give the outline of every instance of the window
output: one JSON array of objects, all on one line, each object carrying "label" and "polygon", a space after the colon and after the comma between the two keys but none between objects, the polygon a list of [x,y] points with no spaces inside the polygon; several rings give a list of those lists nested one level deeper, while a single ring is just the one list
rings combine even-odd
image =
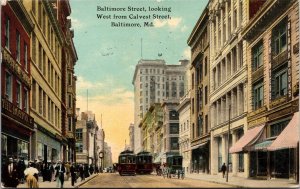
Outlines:
[{"label": "window", "polygon": [[199,116],[198,119],[198,124],[197,122],[198,128],[198,134],[197,132],[198,135],[196,136],[201,136],[203,133],[203,120],[202,116]]},{"label": "window", "polygon": [[68,131],[72,131],[72,117],[68,117]]},{"label": "window", "polygon": [[263,45],[262,41],[260,42],[255,46],[252,49],[253,65],[252,64],[253,70],[253,71],[257,70],[259,68],[263,65]]},{"label": "window", "polygon": [[179,150],[179,148],[178,137],[173,137],[169,138],[172,140],[170,140],[171,144],[171,150]]},{"label": "window", "polygon": [[208,133],[208,115],[205,115],[205,133]]},{"label": "window", "polygon": [[68,108],[72,108],[72,95],[70,93],[68,96]]},{"label": "window", "polygon": [[192,73],[192,89],[194,89],[194,73]]},{"label": "window", "polygon": [[79,153],[83,152],[83,146],[82,142],[76,142],[76,152],[80,152]]},{"label": "window", "polygon": [[10,40],[10,20],[7,16],[6,18],[5,33],[5,46],[9,51],[10,46],[10,42],[9,44]]},{"label": "window", "polygon": [[20,157],[24,157],[26,160],[28,157],[28,151],[29,153],[28,149],[28,145],[29,147],[28,143],[21,140],[17,140],[17,149],[18,147],[17,151],[17,155]]},{"label": "window", "polygon": [[219,171],[221,168],[223,163],[222,160],[222,141],[220,137],[216,138],[218,139],[218,163]]},{"label": "window", "polygon": [[[204,70],[205,72],[204,74],[206,77],[207,73],[207,57],[205,57]],[[225,33],[225,32],[224,31],[224,33]]]},{"label": "window", "polygon": [[208,88],[209,87],[205,86],[205,106],[207,104],[208,100]]},{"label": "window", "polygon": [[254,106],[253,109],[255,110],[263,106],[263,80],[260,81],[253,85],[253,102],[254,100],[253,105]]},{"label": "window", "polygon": [[180,97],[183,97],[184,93],[184,83],[182,83],[184,82],[180,83]]},{"label": "window", "polygon": [[47,73],[48,77],[48,81],[50,84],[51,70],[51,63],[49,59],[48,60],[48,75]]},{"label": "window", "polygon": [[194,98],[192,98],[192,105],[191,103],[192,114],[194,114]]},{"label": "window", "polygon": [[28,55],[27,57],[28,51],[27,44],[24,44],[24,67],[25,71],[28,71]]},{"label": "window", "polygon": [[1,135],[1,151],[2,155],[7,155],[7,136],[2,134]]},{"label": "window", "polygon": [[20,62],[20,34],[17,30],[16,32],[16,59],[19,64]]},{"label": "window", "polygon": [[286,50],[287,46],[287,25],[285,19],[283,22],[278,25],[275,29],[272,34],[273,36],[274,41],[274,45],[275,55],[279,54],[284,51]]},{"label": "window", "polygon": [[42,159],[44,156],[43,157],[44,153],[44,145],[42,143],[38,142],[37,144],[39,145],[37,145],[38,147],[37,151],[38,159]]},{"label": "window", "polygon": [[[240,172],[244,172],[244,153],[239,153],[238,156],[238,171]],[[238,129],[237,132],[237,140],[238,140],[242,137],[244,132],[243,133],[243,129]]]},{"label": "window", "polygon": [[32,80],[32,93],[31,91],[32,95],[32,108],[35,109],[36,109],[36,98],[37,100],[36,95],[36,81],[34,80]]},{"label": "window", "polygon": [[282,66],[279,70],[274,73],[273,84],[272,86],[273,90],[274,93],[272,93],[274,98],[277,98],[286,95],[287,93],[288,80],[287,79],[287,65]]},{"label": "window", "polygon": [[46,117],[46,102],[47,102],[46,98],[46,94],[47,93],[43,92],[43,116]]},{"label": "window", "polygon": [[270,125],[270,137],[278,136],[283,130],[287,125],[288,124],[290,120],[284,120],[286,121],[281,121],[281,122]]},{"label": "window", "polygon": [[170,123],[170,134],[179,134],[179,124],[177,123]]},{"label": "window", "polygon": [[189,128],[189,120],[187,120],[187,131]]},{"label": "window", "polygon": [[6,79],[5,77],[5,94],[8,100],[12,102],[12,75],[8,72],[6,72],[5,75]]},{"label": "window", "polygon": [[26,89],[24,89],[24,103],[23,110],[28,113],[28,90]]},{"label": "window", "polygon": [[82,129],[76,129],[76,134],[75,132],[76,140],[82,140]]},{"label": "window", "polygon": [[176,97],[177,95],[177,89],[176,82],[172,82],[172,97]]},{"label": "window", "polygon": [[169,112],[169,119],[172,120],[179,120],[179,115],[177,111],[173,110]]},{"label": "window", "polygon": [[72,73],[69,73],[68,76],[68,85],[72,85]]},{"label": "window", "polygon": [[22,104],[21,99],[22,99],[21,94],[21,84],[18,80],[17,82],[16,89],[16,100],[17,106],[21,109],[22,108]]},{"label": "window", "polygon": [[39,87],[39,113],[42,114],[42,109],[43,111],[42,107],[43,109],[43,103],[42,105],[43,101],[42,102],[43,98],[43,92],[41,87]]},{"label": "window", "polygon": [[51,101],[49,97],[48,100],[48,120],[51,121]]}]

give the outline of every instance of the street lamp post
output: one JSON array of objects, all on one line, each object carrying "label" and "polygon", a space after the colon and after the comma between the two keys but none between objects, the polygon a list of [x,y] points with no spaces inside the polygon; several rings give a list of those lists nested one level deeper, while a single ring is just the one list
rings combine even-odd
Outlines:
[{"label": "street lamp post", "polygon": [[103,170],[103,151],[101,151],[100,153],[99,151],[99,156],[101,161],[100,165],[100,169],[99,167],[101,174]]},{"label": "street lamp post", "polygon": [[229,167],[229,148],[230,134],[230,116],[231,106],[229,103],[229,112],[228,127],[228,137],[227,152],[227,167],[226,171],[227,169],[226,182],[228,182]]}]

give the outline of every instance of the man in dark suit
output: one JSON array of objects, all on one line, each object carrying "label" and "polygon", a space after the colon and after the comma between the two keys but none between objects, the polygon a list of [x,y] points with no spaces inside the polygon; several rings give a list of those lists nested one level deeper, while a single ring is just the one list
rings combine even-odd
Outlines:
[{"label": "man in dark suit", "polygon": [[13,158],[9,158],[8,162],[3,168],[3,173],[2,171],[3,177],[3,182],[5,187],[11,187],[16,188],[19,183],[17,170],[17,166],[14,162],[13,164]]},{"label": "man in dark suit", "polygon": [[76,177],[77,171],[74,163],[72,163],[70,168],[71,178],[71,183],[73,187],[74,185],[74,184],[76,181]]},{"label": "man in dark suit", "polygon": [[59,161],[57,166],[55,167],[56,171],[56,178],[60,179],[59,180],[59,181],[61,188],[63,188],[64,180],[65,167],[63,163],[60,161]]},{"label": "man in dark suit", "polygon": [[82,164],[80,164],[79,168],[80,178],[81,176],[81,181],[85,180],[85,172],[84,165]]}]

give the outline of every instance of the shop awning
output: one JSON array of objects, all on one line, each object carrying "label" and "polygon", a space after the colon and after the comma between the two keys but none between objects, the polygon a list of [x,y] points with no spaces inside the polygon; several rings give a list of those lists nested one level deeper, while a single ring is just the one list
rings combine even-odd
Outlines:
[{"label": "shop awning", "polygon": [[265,150],[266,151],[268,147],[272,144],[274,140],[267,140],[265,141],[264,141],[254,145],[254,150]]},{"label": "shop awning", "polygon": [[299,118],[299,112],[295,112],[291,120],[285,128],[281,133],[275,140],[272,144],[272,145],[268,147],[268,150],[272,151],[277,150],[289,148],[296,148],[299,141]]},{"label": "shop awning", "polygon": [[209,142],[207,141],[205,142],[191,147],[192,150],[203,147]]},{"label": "shop awning", "polygon": [[230,149],[230,153],[237,153],[243,151],[243,148],[247,145],[254,142],[258,139],[262,132],[265,125],[266,124],[263,124],[254,128],[250,129],[247,131],[245,133]]}]

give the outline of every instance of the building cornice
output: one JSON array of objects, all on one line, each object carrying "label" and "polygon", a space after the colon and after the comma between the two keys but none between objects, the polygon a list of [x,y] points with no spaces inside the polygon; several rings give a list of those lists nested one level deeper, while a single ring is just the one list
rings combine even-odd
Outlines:
[{"label": "building cornice", "polygon": [[249,21],[242,31],[242,35],[244,39],[249,40],[253,39],[257,35],[258,35],[266,30],[264,29],[268,27],[273,23],[272,21],[276,19],[280,16],[281,16],[283,12],[287,10],[290,5],[297,1],[295,0],[286,1],[284,0],[267,0],[258,11]]},{"label": "building cornice", "polygon": [[207,3],[207,4],[198,20],[189,37],[187,41],[187,43],[190,47],[191,45],[195,40],[196,42],[195,38],[199,35],[200,36],[203,31],[205,27],[201,27],[200,29],[200,26],[205,22],[207,22],[209,17],[208,16],[208,7],[209,3]]},{"label": "building cornice", "polygon": [[65,42],[65,38],[62,36],[64,36],[62,31],[60,27],[59,26],[57,19],[54,14],[53,11],[52,5],[51,5],[49,1],[41,1],[44,3],[46,11],[48,12],[50,22],[52,23],[54,30],[57,35],[58,39],[60,43],[60,44],[64,44]]},{"label": "building cornice", "polygon": [[138,63],[135,68],[134,76],[133,77],[133,78],[132,82],[133,86],[136,79],[138,73],[137,73],[138,71],[141,66],[165,66],[165,61],[161,59],[152,60],[144,59],[140,59],[138,62]]},{"label": "building cornice", "polygon": [[22,24],[22,25],[29,34],[31,33],[34,27],[34,25],[31,19],[22,2],[18,1],[9,1],[8,3],[14,11],[15,14]]}]

